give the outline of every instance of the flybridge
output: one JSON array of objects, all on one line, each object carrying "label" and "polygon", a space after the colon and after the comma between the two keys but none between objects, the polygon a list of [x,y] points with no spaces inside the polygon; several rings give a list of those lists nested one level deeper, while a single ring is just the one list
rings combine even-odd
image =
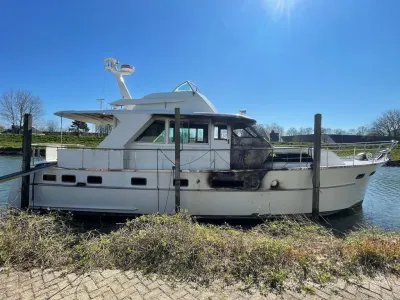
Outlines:
[{"label": "flybridge", "polygon": [[139,99],[133,99],[124,81],[123,76],[132,74],[135,70],[134,66],[127,64],[122,64],[120,65],[118,60],[114,58],[106,58],[104,61],[106,70],[114,74],[118,84],[122,99],[110,103],[113,109],[121,108],[125,110],[143,111],[147,111],[147,113],[173,113],[174,108],[180,107],[182,113],[197,113],[201,112],[210,113],[217,113],[217,111],[213,104],[203,95],[200,92],[197,86],[193,83],[189,81],[185,81],[176,87],[172,92],[152,93]]}]

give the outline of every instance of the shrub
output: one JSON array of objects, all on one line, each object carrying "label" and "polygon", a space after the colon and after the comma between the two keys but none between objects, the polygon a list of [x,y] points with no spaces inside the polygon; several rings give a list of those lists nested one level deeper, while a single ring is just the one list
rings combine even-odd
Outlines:
[{"label": "shrub", "polygon": [[33,214],[29,214],[15,210],[13,210],[6,217],[0,218],[0,265],[8,265],[21,268],[26,268],[64,266],[71,263],[72,252],[71,245],[76,242],[75,236],[71,233],[71,229],[67,226],[64,220],[53,214],[48,214],[44,216]]},{"label": "shrub", "polygon": [[349,266],[349,268],[362,268],[361,272],[369,273],[395,271],[396,267],[395,266],[400,263],[400,236],[398,232],[386,231],[375,228],[365,228],[357,232],[353,232],[347,239],[343,245],[342,251]]},{"label": "shrub", "polygon": [[170,216],[164,215],[145,215],[129,221],[120,228],[110,233],[101,233],[96,231],[80,232],[74,229],[71,218],[50,213],[42,215],[11,211],[8,216],[0,219],[0,265],[12,266],[16,268],[32,268],[41,267],[58,268],[71,267],[76,270],[87,271],[92,268],[132,270],[150,274],[157,274],[189,281],[208,283],[218,279],[228,283],[240,282],[248,286],[255,286],[263,290],[270,288],[281,289],[287,280],[310,292],[306,282],[324,284],[338,277],[346,278],[362,274],[371,275],[376,272],[391,273],[398,274],[400,269],[400,232],[379,230],[374,228],[367,228],[352,233],[346,237],[336,237],[328,230],[303,218],[288,218],[267,222],[245,230],[227,225],[219,226],[207,224],[199,224],[188,215],[183,213]]}]

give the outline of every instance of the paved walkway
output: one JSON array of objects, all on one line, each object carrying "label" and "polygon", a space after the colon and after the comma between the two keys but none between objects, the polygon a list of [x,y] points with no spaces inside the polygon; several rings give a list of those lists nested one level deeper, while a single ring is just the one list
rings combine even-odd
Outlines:
[{"label": "paved walkway", "polygon": [[210,287],[199,287],[193,284],[172,283],[161,279],[144,277],[136,273],[110,270],[102,271],[95,271],[82,275],[49,270],[34,270],[30,272],[19,272],[7,270],[0,270],[0,298],[9,300],[18,299],[77,299],[81,300],[90,299],[182,299],[195,299],[302,299],[400,299],[400,278],[391,277],[368,280],[361,284],[350,284],[342,281],[323,287],[316,287],[310,288],[310,292],[292,292],[287,290],[279,295],[272,293],[263,296],[258,292],[245,292],[236,286],[226,287],[214,285]]}]

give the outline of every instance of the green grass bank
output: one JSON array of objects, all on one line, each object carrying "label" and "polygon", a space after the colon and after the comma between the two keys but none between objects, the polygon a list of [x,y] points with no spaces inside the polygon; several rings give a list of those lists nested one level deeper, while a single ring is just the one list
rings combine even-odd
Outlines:
[{"label": "green grass bank", "polygon": [[147,274],[158,274],[169,278],[206,284],[220,279],[228,284],[237,283],[261,289],[281,289],[289,285],[301,289],[311,282],[323,284],[338,278],[349,279],[361,275],[372,276],[377,273],[400,275],[400,231],[385,231],[375,228],[364,228],[353,232],[344,237],[337,237],[329,230],[304,218],[300,219],[288,219],[266,222],[246,230],[225,225],[221,226],[198,223],[185,214],[169,216],[165,215],[147,215],[128,221],[124,225],[110,233],[101,233],[97,231],[77,231],[69,218],[53,214],[38,215],[15,211],[0,219],[0,266],[11,267],[25,270],[33,268],[59,268],[85,272],[94,269],[116,269],[140,271]]},{"label": "green grass bank", "polygon": [[[84,145],[90,147],[94,147],[98,145],[105,137],[93,136],[77,136],[67,134],[69,135],[63,135],[63,144],[79,144]],[[22,147],[22,134],[0,134],[0,147],[13,147],[18,148]],[[32,143],[60,143],[60,134],[50,134],[48,135],[33,135],[32,139]]]}]

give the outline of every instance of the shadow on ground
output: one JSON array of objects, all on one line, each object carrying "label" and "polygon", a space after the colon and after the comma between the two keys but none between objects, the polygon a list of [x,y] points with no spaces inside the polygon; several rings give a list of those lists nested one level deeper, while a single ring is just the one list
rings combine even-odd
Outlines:
[{"label": "shadow on ground", "polygon": [[[331,230],[337,236],[345,236],[350,232],[366,225],[361,205],[359,206],[330,215],[321,217],[318,223],[322,226]],[[133,217],[106,215],[72,215],[70,226],[81,232],[95,230],[101,233],[109,233],[116,230],[122,226]],[[250,229],[254,227],[270,220],[275,220],[286,217],[275,217],[266,220],[259,218],[261,219],[197,219],[198,222],[202,224],[210,224],[220,226],[227,225],[245,230]],[[309,218],[305,216],[299,216],[302,218]]]}]

